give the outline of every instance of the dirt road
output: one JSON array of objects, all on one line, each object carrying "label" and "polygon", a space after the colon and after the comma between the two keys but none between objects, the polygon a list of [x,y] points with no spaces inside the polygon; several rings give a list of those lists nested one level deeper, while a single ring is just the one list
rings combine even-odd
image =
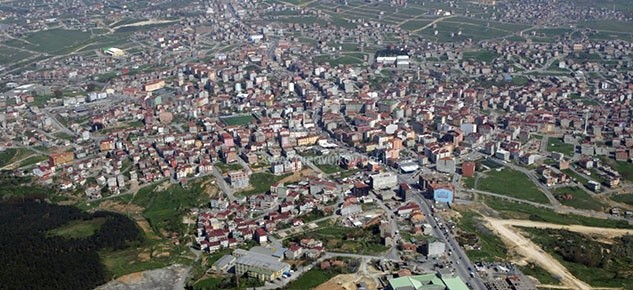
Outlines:
[{"label": "dirt road", "polygon": [[577,225],[563,225],[550,223],[540,222],[525,220],[517,220],[513,219],[507,220],[500,220],[489,218],[487,219],[492,220],[497,224],[505,226],[515,226],[532,228],[549,229],[557,229],[566,230],[583,234],[600,235],[605,237],[612,238],[621,236],[626,235],[633,235],[633,229],[621,229],[613,228],[593,227]]},{"label": "dirt road", "polygon": [[530,240],[517,233],[509,227],[509,225],[504,221],[486,217],[484,218],[488,225],[495,233],[501,237],[502,241],[517,253],[533,263],[538,265],[547,271],[553,274],[561,277],[561,281],[563,285],[568,286],[574,289],[592,289],[591,286],[577,278],[572,274],[558,261],[535,244]]},{"label": "dirt road", "polygon": [[178,20],[148,20],[144,21],[141,21],[133,23],[121,25],[112,28],[112,30],[116,30],[125,27],[135,27],[142,26],[159,24],[172,23],[178,22]]}]

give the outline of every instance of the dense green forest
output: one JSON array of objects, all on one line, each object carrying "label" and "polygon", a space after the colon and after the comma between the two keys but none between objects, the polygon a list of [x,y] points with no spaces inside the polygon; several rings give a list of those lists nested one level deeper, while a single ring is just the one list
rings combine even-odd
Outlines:
[{"label": "dense green forest", "polygon": [[[104,249],[123,249],[142,241],[143,237],[136,224],[126,216],[109,212],[98,212],[90,214],[71,206],[54,205],[37,199],[28,200],[6,200],[0,204],[0,289],[92,289],[110,280],[107,270],[101,263],[97,251]],[[75,223],[89,222],[99,218],[99,226],[89,236],[78,238],[51,234],[51,231]]]}]

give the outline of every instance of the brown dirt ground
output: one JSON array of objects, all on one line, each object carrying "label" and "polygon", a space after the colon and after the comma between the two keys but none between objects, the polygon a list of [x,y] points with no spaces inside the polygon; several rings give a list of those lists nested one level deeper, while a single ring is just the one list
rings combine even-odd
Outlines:
[{"label": "brown dirt ground", "polygon": [[287,183],[297,182],[301,180],[304,176],[311,176],[315,175],[315,173],[312,169],[308,168],[306,168],[299,172],[296,172],[293,174],[281,180],[280,181],[280,182]]},{"label": "brown dirt ground", "polygon": [[136,283],[141,280],[142,280],[143,276],[143,272],[136,272],[126,275],[122,276],[116,279],[118,281],[122,283],[129,284]]},{"label": "brown dirt ground", "polygon": [[318,286],[315,290],[353,290],[357,289],[356,284],[362,281],[365,282],[370,290],[378,288],[375,281],[369,277],[363,275],[353,274],[341,274],[343,275],[338,275],[332,278],[326,282]]},{"label": "brown dirt ground", "polygon": [[127,204],[123,204],[110,200],[106,200],[100,204],[98,208],[123,214],[126,214],[131,216],[142,230],[146,233],[148,237],[155,237],[155,234],[152,229],[147,220],[141,215],[143,208],[137,205],[131,203]]},{"label": "brown dirt ground", "polygon": [[532,221],[528,220],[522,220],[510,219],[508,220],[497,220],[494,222],[504,225],[526,227],[530,228],[553,229],[557,229],[566,230],[583,234],[592,235],[597,235],[609,238],[613,238],[621,236],[633,234],[633,229],[602,228],[604,227],[593,227],[577,225],[564,225],[541,222]]},{"label": "brown dirt ground", "polygon": [[485,219],[488,225],[496,234],[500,236],[503,242],[512,250],[526,259],[540,266],[547,271],[551,273],[562,277],[562,284],[573,288],[574,289],[593,289],[590,285],[579,279],[569,272],[569,270],[549,254],[545,252],[537,245],[527,238],[526,238],[518,233],[511,227],[502,220],[495,219],[486,217]]}]

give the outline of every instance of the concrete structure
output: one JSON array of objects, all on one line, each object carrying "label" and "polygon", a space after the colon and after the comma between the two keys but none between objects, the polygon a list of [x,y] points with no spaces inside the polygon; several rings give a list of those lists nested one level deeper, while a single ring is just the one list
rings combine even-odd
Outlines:
[{"label": "concrete structure", "polygon": [[245,188],[249,186],[249,176],[246,172],[239,170],[241,171],[236,171],[230,172],[228,173],[229,181],[232,187],[237,189],[240,188]]},{"label": "concrete structure", "polygon": [[439,242],[435,241],[436,242],[428,242],[424,245],[423,249],[426,256],[431,258],[434,257],[438,257],[442,256],[445,252],[446,248],[446,246],[443,242]]},{"label": "concrete structure", "polygon": [[144,86],[144,90],[147,92],[153,92],[153,91],[161,89],[165,87],[165,81],[163,80],[157,80],[145,84]]},{"label": "concrete structure", "polygon": [[405,173],[410,173],[415,171],[419,169],[419,164],[415,162],[403,162],[398,164],[401,171]]},{"label": "concrete structure", "polygon": [[235,264],[236,258],[232,255],[224,255],[223,257],[219,259],[214,263],[212,264],[211,268],[213,271],[220,272],[228,272],[231,267]]},{"label": "concrete structure", "polygon": [[462,163],[462,176],[465,177],[473,177],[476,169],[476,165],[474,162],[468,161],[466,161]]},{"label": "concrete structure", "polygon": [[436,168],[437,171],[447,173],[454,173],[456,169],[456,163],[454,158],[450,157],[445,157],[447,158],[442,158],[437,161]]},{"label": "concrete structure", "polygon": [[290,270],[290,265],[286,263],[280,262],[274,257],[249,251],[245,253],[247,254],[241,255],[243,253],[237,253],[238,257],[235,262],[235,271],[237,275],[247,274],[248,276],[257,278],[262,281],[271,281],[282,276],[283,273]]},{"label": "concrete structure", "polygon": [[71,152],[61,152],[59,153],[53,153],[49,155],[49,160],[50,166],[56,166],[65,164],[73,161],[74,159],[74,154]]},{"label": "concrete structure", "polygon": [[509,151],[501,149],[497,150],[494,156],[499,159],[501,159],[505,161],[509,161],[511,155]]},{"label": "concrete structure", "polygon": [[371,181],[372,189],[387,189],[395,187],[397,184],[397,175],[392,173],[383,173],[372,175],[370,177]]}]

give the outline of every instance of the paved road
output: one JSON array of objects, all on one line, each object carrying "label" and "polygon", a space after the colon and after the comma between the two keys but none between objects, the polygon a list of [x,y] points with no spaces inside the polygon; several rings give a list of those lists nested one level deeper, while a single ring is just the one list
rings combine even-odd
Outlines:
[{"label": "paved road", "polygon": [[234,195],[234,191],[226,182],[221,172],[214,166],[213,167],[212,174],[213,174],[217,181],[218,186],[219,186],[222,191],[227,197],[231,203],[237,199]]},{"label": "paved road", "polygon": [[[452,265],[459,276],[466,282],[470,284],[470,288],[476,290],[485,290],[486,288],[480,278],[476,276],[474,278],[470,276],[470,272],[474,267],[462,248],[457,242],[451,232],[445,228],[442,232],[442,227],[445,223],[442,218],[434,215],[431,210],[427,200],[424,199],[421,194],[414,194],[414,201],[419,204],[422,211],[425,216],[427,221],[431,226],[433,231],[433,235],[441,241],[445,243],[446,249],[454,253],[447,258],[452,262]],[[443,224],[441,227],[439,223]]]},{"label": "paved road", "polygon": [[[383,202],[383,201],[376,196],[375,192],[371,191],[370,196],[374,199],[376,204],[384,210],[386,218],[390,225],[391,232],[390,233],[396,242],[401,239],[399,234],[398,227],[397,223],[393,217],[393,211],[388,208]],[[384,256],[391,259],[400,261],[401,259],[396,246],[392,246],[387,252]]]},{"label": "paved road", "polygon": [[237,160],[246,172],[248,175],[252,175],[253,172],[248,164],[240,157],[238,157]]}]

